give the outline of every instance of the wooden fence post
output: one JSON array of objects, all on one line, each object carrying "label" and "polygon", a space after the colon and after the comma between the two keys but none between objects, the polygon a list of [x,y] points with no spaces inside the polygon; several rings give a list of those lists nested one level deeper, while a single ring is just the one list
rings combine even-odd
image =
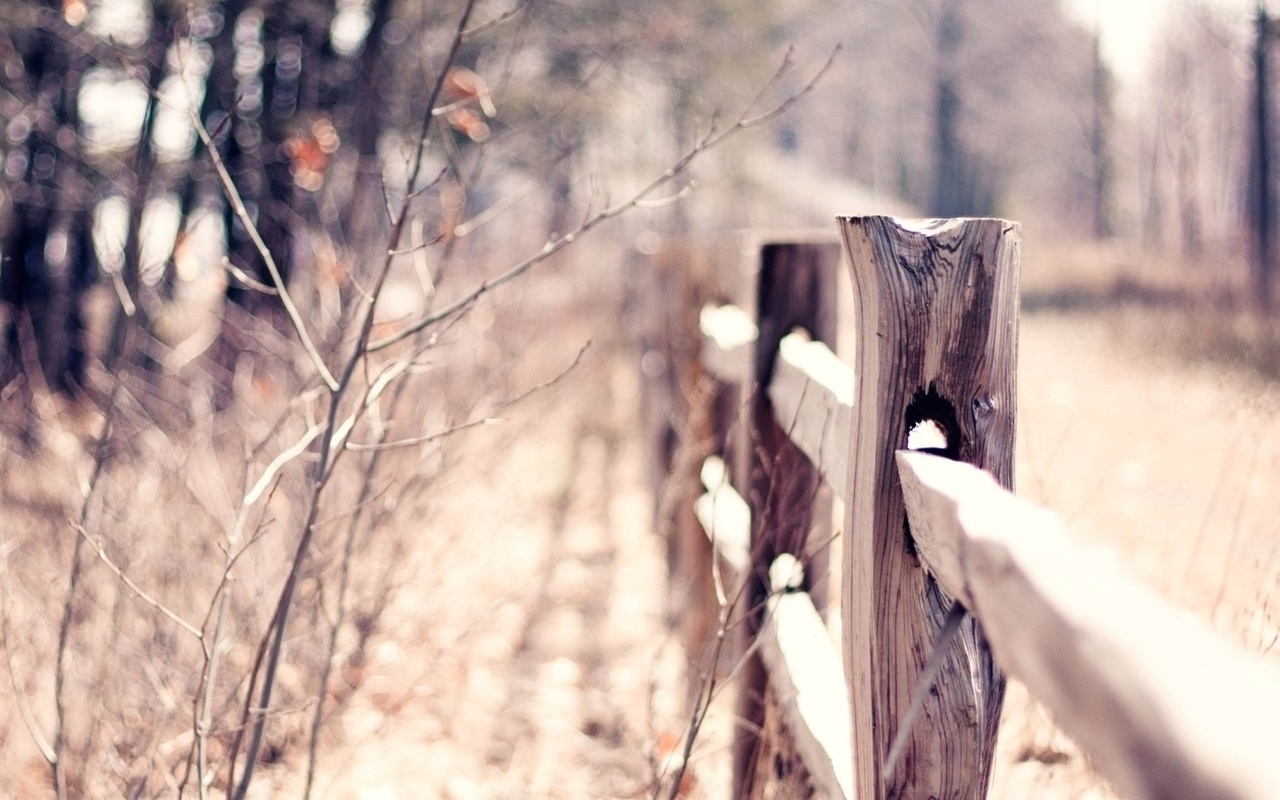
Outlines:
[{"label": "wooden fence post", "polygon": [[[697,494],[697,471],[700,465],[699,447],[713,448],[712,439],[719,434],[710,418],[709,403],[700,396],[703,376],[698,360],[696,319],[709,288],[696,267],[696,253],[685,243],[664,248],[655,255],[651,279],[658,285],[645,298],[655,304],[642,318],[658,329],[642,357],[641,369],[647,373],[646,387],[657,389],[642,406],[652,417],[654,452],[657,459],[655,493],[658,499],[657,522],[666,533],[667,559],[669,578],[668,617],[676,619],[675,609],[700,606],[714,600],[703,581],[688,578],[709,567],[711,555],[698,529],[692,506]],[[712,627],[706,613],[679,617],[683,642],[692,659],[696,658]]]},{"label": "wooden fence post", "polygon": [[[781,340],[795,328],[805,328],[814,339],[834,343],[836,323],[836,285],[840,251],[837,242],[780,240],[753,245],[759,253],[756,295],[758,334],[752,382],[743,390],[750,393],[745,416],[747,441],[742,444],[745,469],[739,483],[752,510],[753,524],[750,567],[743,598],[746,642],[753,642],[760,631],[769,590],[769,567],[782,552],[807,560],[806,542],[815,518],[815,501],[823,490],[826,514],[830,518],[829,497],[822,488],[820,474],[777,422],[767,392]],[[796,762],[781,772],[801,771],[796,754],[775,752],[776,743],[761,741],[761,731],[778,729],[776,725],[766,725],[766,710],[767,676],[759,654],[750,649],[739,680],[738,731],[734,747],[734,798],[760,797],[764,776],[777,758]],[[826,589],[824,550],[806,574],[806,582],[817,576],[819,590]]]},{"label": "wooden fence post", "polygon": [[932,421],[946,437],[945,454],[989,471],[1008,489],[1013,484],[1019,226],[999,219],[901,221],[886,217],[843,217],[838,220],[853,279],[857,312],[856,397],[845,535],[843,602],[845,656],[852,710],[855,783],[860,800],[894,797],[980,798],[985,796],[1005,684],[980,633],[969,618],[954,640],[890,781],[882,780],[884,762],[952,602],[921,567],[908,527],[894,453],[906,447],[913,426]]},{"label": "wooden fence post", "polygon": [[678,627],[687,658],[688,696],[695,695],[706,670],[718,671],[733,659],[732,647],[715,664],[708,661],[720,614],[711,577],[714,553],[694,511],[694,502],[701,493],[699,474],[704,457],[732,448],[731,420],[736,419],[737,388],[714,381],[700,362],[699,312],[706,303],[739,299],[741,277],[736,246],[719,240],[694,243],[683,241],[670,244],[653,254],[650,284],[642,294],[648,307],[640,315],[647,327],[641,369],[645,376],[647,427],[656,463],[654,469],[658,524],[666,532],[669,590],[667,616]]}]

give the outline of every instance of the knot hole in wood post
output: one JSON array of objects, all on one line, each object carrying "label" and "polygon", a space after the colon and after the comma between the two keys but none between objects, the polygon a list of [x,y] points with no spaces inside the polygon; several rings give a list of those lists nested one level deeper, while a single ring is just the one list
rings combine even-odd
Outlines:
[{"label": "knot hole in wood post", "polygon": [[947,399],[938,394],[936,387],[930,386],[927,391],[923,389],[917,390],[905,412],[906,439],[903,448],[925,452],[958,461],[961,448],[961,433],[954,405]]}]

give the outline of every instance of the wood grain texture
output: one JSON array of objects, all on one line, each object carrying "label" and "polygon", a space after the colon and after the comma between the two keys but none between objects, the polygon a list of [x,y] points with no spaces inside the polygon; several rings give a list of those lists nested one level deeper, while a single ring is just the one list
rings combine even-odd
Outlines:
[{"label": "wood grain texture", "polygon": [[881,780],[883,762],[952,601],[922,569],[907,524],[894,453],[906,445],[910,413],[939,421],[948,432],[949,455],[991,471],[1003,486],[1013,485],[1019,231],[1016,224],[996,219],[901,221],[886,217],[838,218],[854,285],[857,330],[855,416],[849,475],[843,597],[846,669],[849,677],[858,798],[979,798],[986,794],[1004,685],[978,629],[967,620],[912,731],[902,759],[888,786]]},{"label": "wood grain texture", "polygon": [[981,621],[999,665],[1022,682],[1127,798],[1230,798],[1256,800],[1278,797],[1280,785],[1280,671],[1234,649],[1197,622],[1169,606],[1119,570],[1112,561],[1071,544],[1057,517],[1004,491],[983,471],[920,453],[899,452],[898,458],[912,531],[929,568]]}]

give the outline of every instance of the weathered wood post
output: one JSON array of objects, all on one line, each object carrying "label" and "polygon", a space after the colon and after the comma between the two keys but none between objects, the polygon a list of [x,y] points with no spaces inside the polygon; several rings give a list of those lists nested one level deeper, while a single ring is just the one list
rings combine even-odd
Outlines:
[{"label": "weathered wood post", "polygon": [[689,694],[695,694],[704,670],[720,667],[706,662],[717,626],[718,606],[711,577],[713,550],[694,512],[694,502],[701,492],[699,473],[705,456],[724,451],[737,404],[735,388],[716,382],[704,370],[700,357],[699,313],[705,303],[736,299],[741,293],[736,247],[723,242],[676,242],[655,253],[651,273],[652,288],[645,295],[653,305],[643,315],[647,324],[657,327],[649,335],[641,365],[648,393],[645,405],[651,416],[651,434],[657,460],[655,488],[659,498],[658,523],[666,533],[669,580],[668,615],[677,626],[688,657]]},{"label": "weathered wood post", "polygon": [[[830,517],[829,497],[825,506],[817,502],[821,488],[821,475],[778,423],[767,391],[782,338],[798,327],[808,331],[812,338],[833,344],[836,325],[836,286],[840,255],[839,244],[817,237],[797,236],[748,243],[748,257],[758,250],[755,300],[758,330],[751,385],[743,388],[748,393],[742,481],[753,518],[750,568],[743,598],[746,642],[754,642],[760,630],[769,589],[769,567],[782,552],[808,562],[807,540],[817,512]],[[776,759],[792,762],[782,772],[803,772],[796,754],[775,752],[778,743],[761,741],[760,731],[777,729],[777,725],[766,725],[766,714],[778,712],[767,708],[767,675],[758,653],[751,650],[740,677],[739,716],[734,763],[734,797],[761,797],[765,772],[778,772]],[[816,576],[820,593],[826,590],[824,549],[806,569],[806,592]]]},{"label": "weathered wood post", "polygon": [[920,566],[907,522],[894,452],[906,447],[912,427],[931,422],[945,435],[945,454],[989,471],[1007,489],[1013,484],[1019,226],[999,219],[901,221],[887,217],[843,217],[838,219],[853,279],[857,319],[856,396],[844,552],[843,616],[845,656],[852,710],[855,781],[859,800],[886,798],[981,798],[986,794],[1004,686],[981,634],[969,618],[947,654],[936,682],[910,732],[908,744],[888,783],[883,780],[884,762],[952,602]]}]

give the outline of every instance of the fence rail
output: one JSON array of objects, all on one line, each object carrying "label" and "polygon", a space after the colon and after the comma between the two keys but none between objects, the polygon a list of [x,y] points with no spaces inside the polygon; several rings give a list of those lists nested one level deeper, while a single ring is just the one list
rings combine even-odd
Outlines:
[{"label": "fence rail", "polygon": [[[1023,682],[1122,793],[1137,798],[1275,798],[1280,770],[1280,673],[1226,644],[1097,557],[1071,544],[1059,519],[1008,492],[1012,479],[1012,363],[1017,319],[1010,319],[1016,275],[1016,230],[999,220],[914,224],[870,218],[841,221],[859,309],[858,373],[832,351],[834,274],[839,262],[821,236],[745,238],[719,266],[718,290],[681,304],[697,317],[693,363],[669,365],[690,381],[713,377],[721,389],[692,397],[703,409],[686,409],[720,453],[703,459],[692,509],[700,538],[738,582],[759,582],[758,619],[748,625],[760,669],[740,671],[745,724],[735,749],[734,796],[763,797],[762,766],[802,773],[815,794],[832,799],[984,795],[988,782],[1003,682],[992,664]],[[843,659],[821,615],[828,565],[820,556],[830,515],[814,480],[847,502],[842,573]],[[952,662],[929,692],[919,681],[953,598],[980,624],[939,656]],[[889,743],[906,723],[906,756],[891,776],[883,774]],[[785,746],[760,739],[768,715],[778,715],[791,740]],[[912,723],[906,709],[916,693],[933,705]],[[971,464],[993,459],[1004,483]],[[781,766],[785,752],[798,752],[802,765]],[[935,438],[918,446],[913,435],[923,429]],[[755,287],[734,291],[734,279]]]},{"label": "fence rail", "polygon": [[1026,686],[1125,796],[1143,798],[1262,798],[1280,795],[1280,674],[1256,659],[1249,658],[1136,583],[1107,560],[1072,545],[1059,518],[1000,489],[987,474],[969,466],[918,453],[900,452],[898,458],[913,536],[927,566],[943,586],[980,620],[1001,667]]}]

